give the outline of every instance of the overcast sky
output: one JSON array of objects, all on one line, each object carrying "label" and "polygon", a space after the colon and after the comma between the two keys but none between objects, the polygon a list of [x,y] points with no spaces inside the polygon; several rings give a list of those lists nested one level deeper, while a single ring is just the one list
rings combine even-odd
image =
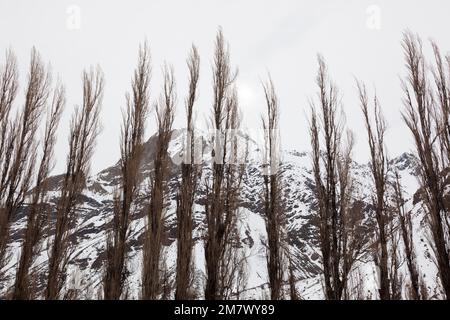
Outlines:
[{"label": "overcast sky", "polygon": [[[16,52],[20,64],[21,94],[16,102],[19,108],[23,103],[23,89],[30,52],[33,45],[39,50],[44,60],[51,63],[53,71],[67,87],[67,103],[56,151],[57,162],[55,172],[63,171],[67,148],[68,121],[74,105],[81,103],[81,71],[99,63],[104,72],[106,81],[102,113],[103,128],[92,164],[92,171],[96,172],[116,162],[119,154],[119,131],[125,92],[129,90],[131,76],[136,63],[138,45],[147,38],[151,49],[153,72],[151,87],[152,100],[156,99],[161,89],[161,66],[165,61],[173,65],[177,80],[179,102],[175,126],[180,127],[184,122],[184,109],[183,102],[187,87],[186,57],[192,42],[198,46],[201,57],[200,94],[198,102],[199,121],[203,122],[211,104],[211,65],[214,39],[218,26],[222,26],[226,38],[230,44],[232,63],[239,68],[239,92],[246,128],[260,127],[260,114],[264,111],[263,96],[260,82],[270,70],[281,102],[281,130],[283,147],[288,149],[309,150],[309,144],[306,114],[309,108],[308,100],[316,95],[315,80],[317,53],[321,53],[327,61],[331,75],[339,88],[347,118],[347,125],[356,133],[355,159],[366,162],[368,154],[366,138],[356,94],[354,77],[366,81],[370,89],[376,88],[389,126],[387,144],[391,157],[412,149],[411,139],[400,118],[401,102],[400,78],[404,71],[400,41],[406,28],[418,33],[426,40],[431,37],[439,43],[445,53],[450,49],[449,26],[450,2],[445,0],[419,1],[397,1],[331,0],[327,1],[271,0],[225,0],[67,1],[0,0],[0,52],[10,47]],[[147,137],[156,129],[152,116],[148,123]]]}]

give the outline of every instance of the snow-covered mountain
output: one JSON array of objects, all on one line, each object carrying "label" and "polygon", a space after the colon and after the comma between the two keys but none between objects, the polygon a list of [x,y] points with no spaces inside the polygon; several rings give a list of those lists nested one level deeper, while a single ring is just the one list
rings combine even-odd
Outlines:
[{"label": "snow-covered mountain", "polygon": [[[318,233],[314,220],[315,214],[313,196],[314,181],[311,170],[311,161],[309,153],[285,150],[282,154],[281,170],[285,186],[287,218],[287,233],[290,253],[294,258],[295,276],[299,293],[303,299],[323,299],[321,276],[320,251],[318,247]],[[81,298],[95,298],[101,290],[101,277],[105,254],[106,232],[111,218],[114,192],[118,189],[120,180],[118,164],[117,164],[89,177],[81,200],[79,216],[71,242],[71,262],[69,266],[67,289],[79,289]],[[263,298],[268,296],[265,250],[264,244],[266,236],[264,220],[261,215],[260,190],[262,184],[261,167],[256,159],[261,157],[261,147],[250,139],[249,153],[252,160],[246,167],[242,196],[243,201],[239,221],[239,229],[242,245],[248,258],[248,282],[242,298]],[[411,153],[404,153],[391,161],[391,165],[396,167],[400,174],[405,196],[408,200],[407,206],[413,215],[414,235],[414,243],[418,256],[418,264],[431,296],[439,297],[440,293],[436,287],[436,268],[432,261],[432,254],[427,241],[426,228],[420,202],[413,198],[418,188],[417,177],[417,160]],[[137,210],[131,224],[130,246],[128,251],[129,293],[131,298],[138,298],[139,292],[143,232],[145,223],[144,212]],[[176,238],[175,191],[179,182],[179,167],[172,163],[169,187],[171,191],[166,213],[166,229],[164,235],[165,254],[167,266],[173,269],[176,257]],[[368,164],[352,163],[358,199],[365,213],[364,223],[367,228],[368,242],[373,241],[370,199],[372,182]],[[195,247],[194,252],[198,290],[201,294],[204,261],[202,236],[204,224],[204,210],[201,204],[202,194],[201,189],[195,207]],[[362,279],[365,287],[364,298],[376,298],[377,286],[376,270],[369,251],[357,264],[358,272],[352,276]],[[20,216],[13,226],[12,258],[6,267],[11,283],[13,279],[15,265],[20,252],[21,233],[25,225],[25,216]],[[145,155],[141,169],[141,188],[143,192],[148,188],[148,178],[151,171],[155,137],[151,137],[145,144]],[[169,149],[170,157],[175,161],[180,155],[184,130],[174,130]],[[50,189],[47,195],[49,203],[54,205],[58,199],[60,176],[50,177]],[[37,271],[45,271],[47,255],[45,242],[35,266]],[[405,290],[408,282],[407,277],[404,282]],[[406,270],[405,262],[400,269]],[[139,204],[136,209],[142,208]]]}]

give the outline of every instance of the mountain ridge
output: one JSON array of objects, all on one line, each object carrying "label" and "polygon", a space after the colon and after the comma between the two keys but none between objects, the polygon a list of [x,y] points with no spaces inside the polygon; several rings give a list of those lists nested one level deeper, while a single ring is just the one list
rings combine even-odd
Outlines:
[{"label": "mountain ridge", "polygon": [[[72,240],[71,260],[66,290],[79,290],[86,299],[101,291],[101,276],[105,253],[106,234],[112,214],[113,196],[120,186],[120,170],[117,163],[88,177],[83,195],[80,201],[78,218],[75,225]],[[287,222],[286,230],[290,254],[295,258],[295,276],[297,280],[297,288],[303,299],[321,299],[320,265],[320,254],[314,217],[313,180],[309,153],[292,150],[283,150],[280,170],[285,188],[284,193],[286,206]],[[239,222],[241,244],[247,254],[248,264],[248,283],[244,293],[246,298],[262,298],[267,295],[265,263],[265,228],[259,196],[262,178],[260,164],[251,163],[246,166],[243,183],[242,201]],[[130,238],[127,255],[129,279],[127,284],[131,298],[138,298],[139,291],[141,255],[145,218],[145,200],[141,197],[137,203],[130,226]],[[169,186],[163,243],[168,269],[173,271],[176,259],[176,238],[175,191],[179,182],[179,173],[175,161],[171,160]],[[398,169],[404,186],[409,208],[415,215],[414,224],[422,224],[423,216],[419,209],[414,207],[412,200],[418,188],[418,184],[415,178],[418,168],[417,158],[411,153],[406,152],[390,160],[390,164]],[[194,207],[194,251],[195,271],[198,276],[195,286],[200,298],[202,293],[202,274],[204,268],[203,245],[201,239],[204,226],[204,217],[202,202],[204,193],[201,188]],[[374,226],[369,223],[372,212],[370,207],[371,177],[368,164],[353,162],[352,169],[355,175],[355,183],[365,215],[362,223],[366,223],[368,238]],[[141,196],[145,194],[152,168],[152,159],[155,141],[154,135],[144,143],[144,155],[140,171]],[[363,277],[367,278],[367,298],[376,297],[376,268],[370,263],[370,257],[363,257],[368,260],[362,269],[367,269]],[[14,240],[10,245],[11,251],[18,255],[20,244],[20,233],[26,224],[22,215],[13,225]],[[169,153],[172,160],[181,154],[180,145],[184,135],[182,130],[174,130],[169,148]],[[47,196],[49,205],[55,205],[58,198],[58,184],[63,175],[49,177],[50,182]],[[45,268],[47,237],[34,267],[42,272]],[[261,147],[252,139],[248,151],[254,158],[261,157]],[[11,284],[17,256],[7,264]],[[415,242],[421,244],[424,237],[421,230],[415,237]],[[436,284],[431,281],[429,288],[430,292],[436,291]],[[424,264],[430,264],[431,257],[419,260]],[[428,245],[421,251],[421,256],[427,256]],[[428,266],[429,271],[431,279],[434,271]],[[209,142],[202,140],[202,145],[207,147]]]}]

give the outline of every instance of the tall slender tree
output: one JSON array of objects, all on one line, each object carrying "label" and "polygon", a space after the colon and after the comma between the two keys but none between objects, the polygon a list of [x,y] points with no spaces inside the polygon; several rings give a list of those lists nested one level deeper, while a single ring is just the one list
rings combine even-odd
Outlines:
[{"label": "tall slender tree", "polygon": [[40,120],[45,109],[50,91],[51,78],[42,61],[38,52],[33,47],[32,51],[25,96],[25,102],[23,108],[11,122],[9,118],[11,109],[17,90],[17,70],[15,58],[12,52],[8,52],[6,64],[1,75],[2,84],[0,101],[2,109],[0,113],[0,122],[2,126],[2,132],[0,149],[5,153],[0,156],[2,175],[0,185],[0,268],[4,261],[9,235],[10,225],[26,199],[26,195],[32,183],[36,163],[38,138],[37,134]]},{"label": "tall slender tree", "polygon": [[45,132],[42,143],[42,148],[38,170],[34,187],[31,191],[30,202],[27,208],[27,222],[19,261],[17,269],[13,295],[13,299],[28,299],[32,298],[34,293],[31,290],[31,267],[41,247],[40,244],[49,214],[49,207],[45,203],[45,194],[47,190],[47,179],[52,168],[53,162],[54,148],[56,141],[56,135],[58,126],[65,103],[65,91],[62,86],[58,86],[54,91],[52,104],[48,111],[47,120],[45,128]]},{"label": "tall slender tree", "polygon": [[410,283],[410,295],[413,300],[417,300],[422,299],[420,289],[418,266],[417,265],[413,239],[413,229],[411,213],[406,210],[405,205],[405,201],[401,184],[398,169],[393,172],[395,176],[394,187],[394,193],[395,211],[399,221],[401,236],[404,247],[404,254],[409,273]]},{"label": "tall slender tree", "polygon": [[377,242],[378,251],[375,259],[379,269],[379,295],[381,300],[389,300],[391,297],[390,287],[393,280],[389,278],[389,267],[388,232],[389,216],[386,201],[387,178],[389,165],[386,154],[384,140],[386,128],[386,123],[382,114],[377,97],[374,98],[374,121],[369,114],[369,103],[365,85],[358,81],[359,96],[361,109],[363,113],[367,133],[371,159],[370,162],[370,167],[375,188],[375,193],[372,198],[372,202],[375,209],[375,217],[376,217],[378,237]]},{"label": "tall slender tree", "polygon": [[8,188],[9,181],[8,177],[11,165],[13,165],[11,160],[14,148],[14,144],[16,137],[10,118],[13,104],[17,94],[18,86],[18,74],[16,58],[12,50],[6,51],[5,63],[0,68],[0,156],[0,282],[2,279],[2,271],[5,261],[6,247],[8,240],[9,225],[10,225],[12,218],[7,211],[6,206],[6,191]]},{"label": "tall slender tree", "polygon": [[235,263],[244,261],[246,259],[237,259],[233,254],[233,249],[239,242],[239,237],[236,228],[236,224],[239,208],[240,189],[243,175],[243,166],[235,163],[244,163],[238,159],[239,142],[236,133],[240,126],[239,109],[236,91],[233,86],[237,73],[232,71],[230,63],[229,50],[221,30],[219,30],[216,37],[213,70],[213,103],[212,114],[213,142],[211,176],[206,177],[206,200],[205,207],[206,221],[205,250],[206,274],[205,299],[212,300],[229,297],[232,284],[235,279],[232,270],[237,267]]},{"label": "tall slender tree", "polygon": [[111,230],[107,240],[107,261],[106,270],[104,278],[104,295],[105,299],[119,299],[122,295],[126,278],[126,254],[127,242],[129,235],[129,224],[133,213],[133,209],[139,190],[139,181],[140,183],[139,170],[143,153],[143,139],[145,128],[145,122],[148,116],[149,94],[149,85],[151,73],[149,48],[146,43],[139,50],[138,64],[132,80],[132,93],[126,95],[126,108],[123,113],[123,119],[121,137],[121,157],[120,161],[121,175],[121,191],[115,195],[114,204],[114,213]]},{"label": "tall slender tree", "polygon": [[[346,288],[348,277],[355,261],[361,252],[363,244],[360,227],[361,218],[356,207],[354,206],[352,174],[351,169],[352,160],[351,155],[353,144],[353,137],[352,133],[347,133],[347,145],[344,145],[343,132],[343,120],[339,118],[337,90],[334,84],[329,80],[326,65],[323,58],[318,56],[319,67],[316,80],[319,88],[319,106],[312,105],[312,114],[310,124],[310,132],[312,148],[312,162],[315,185],[315,197],[318,214],[319,237],[322,256],[325,296],[328,300],[336,300],[342,299]],[[320,109],[320,125],[315,109]]]},{"label": "tall slender tree", "polygon": [[69,144],[69,151],[67,159],[66,170],[62,182],[60,194],[56,207],[56,215],[54,224],[51,226],[53,234],[52,240],[49,246],[48,275],[44,298],[53,300],[61,297],[61,291],[64,285],[67,275],[67,265],[70,259],[70,238],[72,228],[78,217],[78,201],[85,184],[89,171],[89,165],[94,150],[96,138],[100,130],[99,119],[99,115],[103,91],[103,73],[99,70],[95,71],[91,70],[89,73],[85,71],[83,74],[83,102],[81,108],[76,108],[71,120]]},{"label": "tall slender tree", "polygon": [[278,98],[272,81],[269,76],[267,83],[263,84],[267,110],[266,117],[263,117],[263,125],[265,140],[265,154],[263,180],[264,189],[263,193],[264,215],[268,240],[267,243],[267,267],[269,278],[270,292],[270,296],[272,300],[280,299],[283,279],[283,243],[284,238],[282,234],[283,230],[284,216],[281,194],[281,178],[279,170],[279,160],[280,147],[278,121],[279,119],[279,107]]},{"label": "tall slender tree", "polygon": [[402,83],[404,95],[403,101],[405,106],[402,116],[414,139],[417,154],[420,164],[419,178],[423,190],[422,194],[432,238],[432,246],[434,250],[440,281],[446,298],[450,300],[450,263],[448,247],[448,226],[449,210],[444,201],[444,193],[446,186],[446,177],[445,172],[449,164],[445,146],[448,139],[447,129],[448,125],[448,101],[445,84],[445,78],[441,78],[439,58],[435,46],[435,52],[438,66],[435,72],[435,82],[438,87],[438,93],[439,99],[437,99],[428,75],[425,59],[420,38],[407,31],[402,42],[408,75]]},{"label": "tall slender tree", "polygon": [[187,118],[186,123],[187,127],[186,134],[186,139],[184,149],[185,154],[184,161],[181,165],[181,184],[179,193],[177,197],[177,255],[176,286],[175,299],[185,299],[192,298],[189,286],[192,282],[192,259],[193,241],[192,237],[193,221],[193,208],[197,186],[199,166],[195,165],[195,151],[194,147],[195,141],[194,122],[193,118],[194,114],[194,105],[197,95],[197,88],[199,77],[200,58],[196,47],[192,45],[192,49],[187,62],[189,73],[189,92],[185,102]]},{"label": "tall slender tree", "polygon": [[[218,230],[220,242],[220,251],[218,263],[217,299],[229,299],[235,296],[239,296],[243,290],[247,280],[247,257],[244,249],[242,251],[239,233],[240,205],[242,201],[241,193],[242,184],[245,173],[245,167],[248,157],[248,141],[241,136],[239,130],[241,125],[241,121],[239,105],[237,94],[237,89],[234,87],[231,91],[226,104],[225,130],[221,144],[219,144],[221,148],[219,152],[222,156],[221,161],[224,165],[224,171],[222,192],[221,199],[222,203],[219,203],[219,207],[223,210],[222,215],[219,219],[219,226]],[[216,143],[214,147],[219,147]]]},{"label": "tall slender tree", "polygon": [[170,163],[168,148],[172,133],[172,127],[176,104],[176,89],[173,69],[165,65],[164,70],[164,79],[163,92],[156,106],[156,117],[158,129],[153,164],[153,174],[151,178],[151,190],[149,207],[147,211],[147,221],[143,254],[142,295],[142,299],[156,299],[161,289],[161,261],[162,239],[164,227],[165,211],[165,207],[168,194],[168,190],[167,181],[169,177]]}]

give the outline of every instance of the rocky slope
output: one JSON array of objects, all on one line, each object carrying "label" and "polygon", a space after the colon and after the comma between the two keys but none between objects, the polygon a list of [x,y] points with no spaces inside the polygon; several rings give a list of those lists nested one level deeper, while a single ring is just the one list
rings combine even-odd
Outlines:
[{"label": "rocky slope", "polygon": [[[305,152],[283,151],[281,168],[285,185],[285,192],[288,224],[287,229],[289,248],[294,259],[295,273],[299,294],[305,299],[319,299],[323,297],[320,276],[320,254],[317,241],[317,229],[314,222],[313,180],[309,154]],[[78,290],[81,298],[95,298],[101,290],[101,278],[104,255],[106,232],[112,211],[112,196],[119,186],[119,167],[114,165],[88,178],[87,184],[81,200],[79,217],[74,230],[71,253],[72,261],[69,267],[69,276],[67,288]],[[261,147],[251,139],[249,145],[250,162],[245,171],[239,226],[242,244],[248,259],[248,280],[244,297],[249,298],[263,298],[267,296],[264,244],[266,235],[259,198],[262,181],[260,167]],[[412,210],[415,233],[414,241],[418,254],[418,261],[431,296],[439,297],[440,292],[436,289],[436,272],[426,238],[423,215],[420,203],[413,204],[413,197],[417,189],[416,173],[417,161],[412,154],[405,153],[390,162],[399,170],[406,197],[408,201],[407,206]],[[164,241],[166,261],[168,268],[173,270],[176,257],[175,191],[179,182],[179,167],[175,164],[179,158],[182,147],[183,131],[175,130],[173,134],[169,150],[173,163],[171,167],[171,177],[169,185],[171,191],[166,213],[166,227]],[[128,252],[129,292],[131,298],[138,298],[139,291],[141,255],[143,232],[145,220],[140,201],[131,224],[131,238]],[[368,164],[353,163],[353,169],[358,198],[364,209],[365,216],[362,222],[367,228],[368,242],[373,241],[370,209],[371,179]],[[202,198],[201,191],[195,207],[195,264],[198,275],[197,288],[201,293],[201,282],[204,265],[202,234],[204,225]],[[358,273],[352,276],[362,278],[365,288],[364,298],[376,298],[376,271],[370,253],[361,258]],[[26,221],[22,215],[13,226],[12,258],[6,268],[12,282],[16,261],[20,251],[20,235]],[[141,170],[141,189],[143,193],[148,186],[148,177],[152,169],[151,161],[156,138],[152,137],[145,145],[145,157]],[[47,193],[49,204],[54,205],[58,197],[58,187],[62,176],[55,176],[50,179],[51,190]],[[45,271],[47,255],[45,242],[35,267],[37,271]],[[208,148],[207,142],[203,142],[204,147]],[[406,269],[403,262],[402,269]]]}]

